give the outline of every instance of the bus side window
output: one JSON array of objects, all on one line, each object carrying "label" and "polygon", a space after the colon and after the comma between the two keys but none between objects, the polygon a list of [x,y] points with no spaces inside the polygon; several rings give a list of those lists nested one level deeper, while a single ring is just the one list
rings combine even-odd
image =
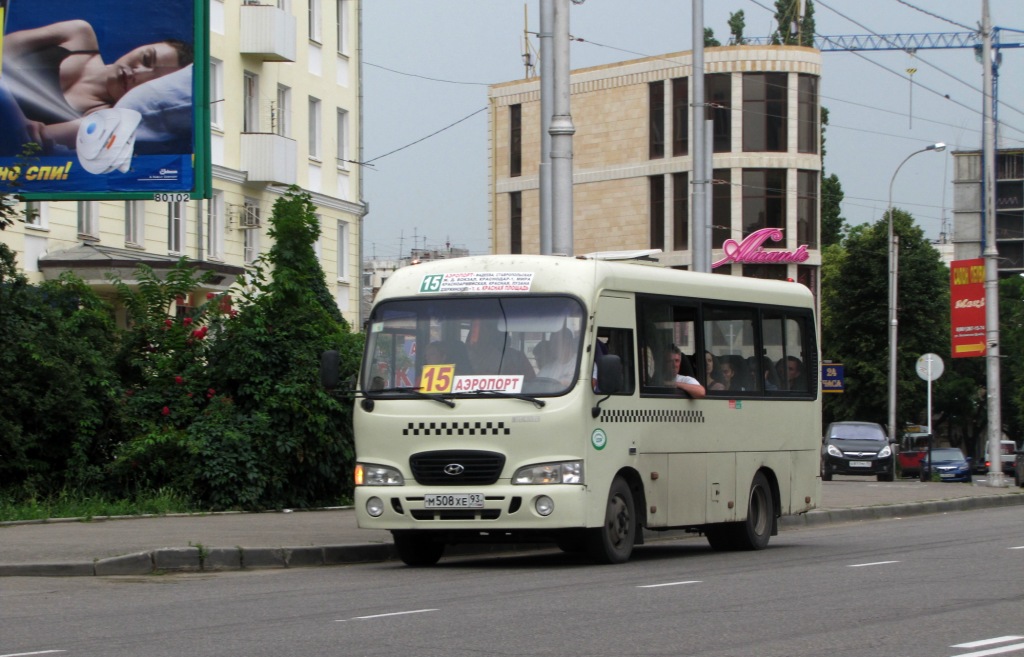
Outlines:
[{"label": "bus side window", "polygon": [[632,395],[635,390],[635,365],[633,331],[629,329],[597,327],[597,339],[594,350],[593,380],[594,392],[601,393],[597,388],[596,381],[597,374],[596,365],[598,358],[603,355],[614,355],[620,358],[623,368],[623,389],[615,394],[622,395]]}]

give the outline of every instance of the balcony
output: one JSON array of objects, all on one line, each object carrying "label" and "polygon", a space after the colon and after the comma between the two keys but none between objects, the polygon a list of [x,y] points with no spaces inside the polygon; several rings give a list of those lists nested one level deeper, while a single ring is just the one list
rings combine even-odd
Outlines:
[{"label": "balcony", "polygon": [[253,0],[246,0],[240,9],[240,32],[241,36],[240,51],[242,55],[255,55],[268,62],[295,62],[297,49],[296,41],[297,25],[295,17],[273,5],[261,4]]},{"label": "balcony", "polygon": [[242,133],[240,148],[240,169],[247,171],[247,181],[252,182],[279,183],[285,185],[295,184],[297,180],[297,144],[295,140],[272,133]]}]

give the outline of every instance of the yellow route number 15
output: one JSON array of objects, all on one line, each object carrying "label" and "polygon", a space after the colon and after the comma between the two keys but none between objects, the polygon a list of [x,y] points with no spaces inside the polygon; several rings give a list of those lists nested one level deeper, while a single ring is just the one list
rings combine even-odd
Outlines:
[{"label": "yellow route number 15", "polygon": [[433,365],[427,365],[423,368],[419,384],[420,391],[426,393],[446,393],[450,392],[454,381],[454,376],[455,364],[435,364]]}]

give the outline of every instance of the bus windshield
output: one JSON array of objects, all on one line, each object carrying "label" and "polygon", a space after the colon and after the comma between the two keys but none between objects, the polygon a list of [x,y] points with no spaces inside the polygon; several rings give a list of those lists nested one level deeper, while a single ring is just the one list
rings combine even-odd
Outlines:
[{"label": "bus windshield", "polygon": [[367,395],[416,398],[416,392],[443,395],[478,395],[482,392],[524,393],[531,395],[557,395],[566,393],[578,379],[584,316],[582,305],[577,299],[566,296],[524,296],[495,298],[434,298],[398,299],[380,303],[373,310],[360,385]]}]

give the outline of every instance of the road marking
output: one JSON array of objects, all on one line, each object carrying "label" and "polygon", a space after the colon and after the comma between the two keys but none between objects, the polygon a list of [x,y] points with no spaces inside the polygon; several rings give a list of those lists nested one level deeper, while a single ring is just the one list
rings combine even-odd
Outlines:
[{"label": "road marking", "polygon": [[665,583],[648,585],[638,585],[637,588],[654,588],[672,586],[689,584],[700,583],[702,582],[698,580],[693,580],[689,581],[682,581]]},{"label": "road marking", "polygon": [[1007,549],[1013,550],[1017,550],[1024,549],[1024,546],[1014,546],[1016,547],[1011,547]]},{"label": "road marking", "polygon": [[857,564],[848,565],[847,567],[855,568],[872,566],[892,564],[899,563],[899,561],[891,560],[889,561],[884,561],[867,563]]},{"label": "road marking", "polygon": [[424,613],[438,611],[438,609],[422,609],[418,610],[415,610],[389,613],[357,617],[350,619],[343,619],[337,620],[334,622],[346,622],[349,620],[362,620],[396,616],[405,615]]},{"label": "road marking", "polygon": [[[953,657],[984,657],[1018,651],[1024,649],[1024,643],[1019,643],[968,653],[957,654]],[[1005,636],[952,645],[951,648],[973,648],[987,646],[1024,639],[1024,637],[1020,636],[1009,635]]]},{"label": "road marking", "polygon": [[0,655],[0,657],[25,657],[35,655],[41,655],[59,653],[67,652],[64,650],[46,650],[42,651],[31,652],[21,653],[15,653],[4,655]]}]

